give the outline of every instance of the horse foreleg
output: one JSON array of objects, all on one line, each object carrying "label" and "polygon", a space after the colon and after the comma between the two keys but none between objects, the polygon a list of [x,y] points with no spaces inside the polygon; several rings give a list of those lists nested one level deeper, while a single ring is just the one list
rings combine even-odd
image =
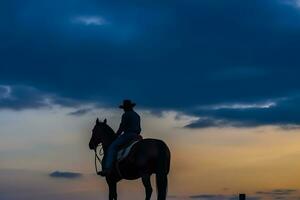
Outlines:
[{"label": "horse foreleg", "polygon": [[145,188],[146,196],[146,200],[150,200],[152,193],[153,189],[152,188],[150,179],[150,175],[146,175],[148,176],[143,176],[142,179],[143,184]]},{"label": "horse foreleg", "polygon": [[117,186],[116,182],[108,182],[109,190],[109,200],[117,200]]}]

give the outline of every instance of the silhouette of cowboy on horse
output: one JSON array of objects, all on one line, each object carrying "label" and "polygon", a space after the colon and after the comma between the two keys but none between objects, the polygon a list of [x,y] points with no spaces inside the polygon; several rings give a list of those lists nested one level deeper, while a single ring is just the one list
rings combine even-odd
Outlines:
[{"label": "silhouette of cowboy on horse", "polygon": [[166,200],[168,180],[167,178],[170,168],[170,159],[171,155],[168,147],[162,140],[148,138],[143,140],[140,135],[141,131],[140,121],[141,121],[140,117],[133,109],[136,104],[128,100],[124,100],[122,105],[118,107],[124,110],[119,128],[116,133],[113,130],[107,123],[106,118],[102,123],[98,118],[92,132],[92,136],[89,143],[89,148],[95,151],[100,143],[103,149],[104,155],[102,162],[102,171],[97,173],[102,176],[105,176],[109,189],[109,200],[117,200],[117,182],[123,179],[132,180],[139,178],[141,178],[146,192],[146,200],[150,200],[152,192],[152,188],[150,178],[151,174],[156,174],[157,196],[157,200]]},{"label": "silhouette of cowboy on horse", "polygon": [[117,138],[109,145],[106,158],[104,162],[103,168],[101,172],[100,171],[98,175],[105,176],[109,173],[110,173],[112,166],[116,157],[117,151],[123,146],[134,140],[137,140],[139,135],[141,131],[140,121],[141,121],[140,117],[133,109],[133,108],[136,104],[131,102],[131,100],[124,100],[122,105],[118,107],[124,110],[124,111],[118,131],[116,132]]}]

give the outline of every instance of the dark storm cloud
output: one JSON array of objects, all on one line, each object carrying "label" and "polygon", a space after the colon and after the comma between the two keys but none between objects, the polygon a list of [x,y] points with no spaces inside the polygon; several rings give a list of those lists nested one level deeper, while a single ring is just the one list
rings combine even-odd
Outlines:
[{"label": "dark storm cloud", "polygon": [[[201,122],[200,127],[230,124],[299,124],[298,117],[292,118],[299,113],[298,104],[280,104],[268,110],[249,109],[245,111],[222,109],[213,113],[195,110],[192,108],[212,104],[260,101],[288,96],[299,91],[300,60],[298,54],[300,47],[300,11],[292,1],[269,0],[263,1],[259,0],[245,1],[236,0],[170,1],[138,1],[134,0],[118,3],[102,0],[92,0],[40,1],[36,0],[22,1],[0,1],[0,75],[1,85],[27,85],[65,99],[71,99],[75,102],[84,102],[99,103],[109,106],[116,106],[124,98],[133,98],[139,106],[156,110],[172,109],[205,117],[211,121]],[[20,102],[19,107],[30,107],[30,102],[25,101],[23,106]],[[276,114],[286,114],[290,111],[294,114],[281,116]],[[33,101],[39,107],[41,101]],[[18,107],[15,105],[6,105],[6,107]]]},{"label": "dark storm cloud", "polygon": [[53,178],[63,178],[72,179],[79,178],[83,175],[80,173],[70,172],[66,172],[56,171],[49,174],[49,176]]},{"label": "dark storm cloud", "polygon": [[244,127],[248,125],[244,122],[237,121],[233,121],[225,119],[211,118],[201,118],[201,119],[194,121],[184,127],[193,129],[197,128],[201,128],[218,127]]},{"label": "dark storm cloud", "polygon": [[30,87],[22,86],[17,86],[13,87],[9,86],[0,86],[0,108],[10,108],[16,110],[18,110],[28,108],[35,108],[46,107],[50,106],[49,102],[47,102],[47,95],[34,88]]},{"label": "dark storm cloud", "polygon": [[9,85],[0,85],[0,109],[10,109],[15,110],[32,109],[43,108],[47,107],[50,108],[54,105],[59,105],[67,107],[75,107],[79,105],[79,102],[74,100],[60,97],[53,94],[44,92],[37,89],[33,87],[18,85],[11,86]]},{"label": "dark storm cloud", "polygon": [[280,100],[272,106],[267,107],[233,108],[225,108],[206,110],[199,110],[194,113],[197,115],[206,116],[206,118],[203,117],[196,121],[195,121],[185,127],[192,128],[222,127],[230,126],[237,127],[252,127],[266,125],[275,125],[280,126],[285,129],[290,129],[299,128],[300,120],[300,106],[300,96],[295,96],[287,99]]}]

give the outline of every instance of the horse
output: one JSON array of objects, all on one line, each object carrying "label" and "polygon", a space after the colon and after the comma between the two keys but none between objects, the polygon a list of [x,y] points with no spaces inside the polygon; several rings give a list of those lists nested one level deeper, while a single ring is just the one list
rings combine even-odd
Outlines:
[{"label": "horse", "polygon": [[[165,200],[167,195],[168,176],[170,168],[171,153],[167,145],[161,140],[148,138],[150,139],[142,139],[134,144],[127,157],[119,162],[116,161],[112,170],[105,178],[109,188],[109,200],[117,200],[117,182],[123,179],[130,180],[141,178],[143,184],[145,188],[146,200],[150,200],[153,189],[152,188],[150,178],[152,174],[156,174],[157,200]],[[104,159],[109,145],[118,137],[111,127],[107,123],[106,118],[102,123],[97,117],[96,123],[92,131],[92,136],[89,143],[89,148],[94,151],[100,143],[101,144],[104,152]]]}]

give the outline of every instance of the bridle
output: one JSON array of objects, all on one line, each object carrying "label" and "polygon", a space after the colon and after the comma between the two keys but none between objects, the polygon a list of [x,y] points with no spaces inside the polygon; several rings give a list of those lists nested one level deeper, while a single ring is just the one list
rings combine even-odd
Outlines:
[{"label": "bridle", "polygon": [[[99,176],[100,171],[98,171],[98,169],[97,160],[100,164],[102,169],[102,161],[104,153],[103,147],[102,143],[100,143],[96,146],[95,146],[94,150],[95,156],[94,162],[95,166],[95,170],[96,174],[98,174]],[[120,177],[122,177],[122,175],[118,165],[116,165],[116,169]],[[99,151],[97,152],[98,147],[100,147]],[[102,156],[102,159],[99,157]]]},{"label": "bridle", "polygon": [[[99,144],[99,145],[97,145],[94,149],[95,157],[94,161],[95,165],[95,170],[97,175],[100,171],[98,171],[98,170],[97,159],[100,164],[102,168],[102,159],[98,156],[102,156],[104,155],[103,146]],[[97,150],[100,145],[99,154],[97,151]]]}]

